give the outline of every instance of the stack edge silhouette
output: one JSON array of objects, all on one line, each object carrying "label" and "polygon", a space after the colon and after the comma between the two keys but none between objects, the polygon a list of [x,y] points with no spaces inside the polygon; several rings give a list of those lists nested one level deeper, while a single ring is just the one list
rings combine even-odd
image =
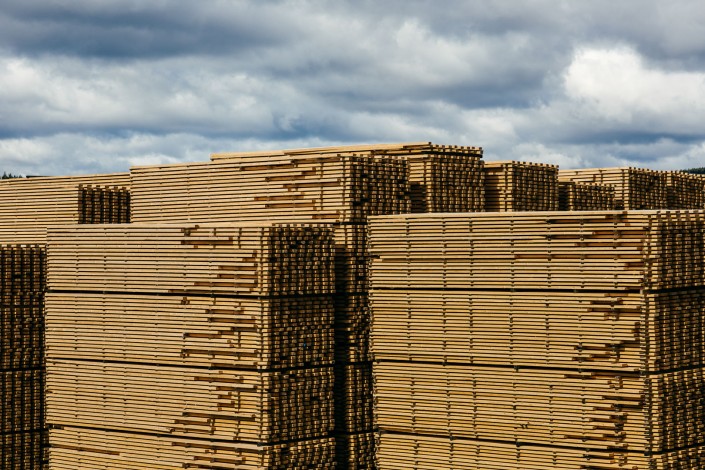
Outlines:
[{"label": "stack edge silhouette", "polygon": [[548,212],[404,215],[372,218],[370,223],[372,335],[375,385],[375,416],[380,429],[378,461],[381,470],[409,468],[430,469],[439,461],[466,469],[588,468],[611,469],[700,469],[705,463],[705,380],[702,332],[705,309],[705,248],[703,238],[705,211],[650,211]]}]

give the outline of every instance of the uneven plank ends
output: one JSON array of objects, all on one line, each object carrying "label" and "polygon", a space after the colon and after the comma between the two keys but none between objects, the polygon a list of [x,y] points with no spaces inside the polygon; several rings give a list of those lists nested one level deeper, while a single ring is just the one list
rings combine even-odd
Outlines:
[{"label": "uneven plank ends", "polygon": [[161,293],[168,294],[279,295],[332,293],[334,289],[333,256],[333,242],[330,229],[320,226],[285,226],[261,224],[179,225],[170,224],[74,225],[51,230],[48,239],[49,288],[54,291],[75,290],[78,285],[84,290]]},{"label": "uneven plank ends", "polygon": [[[363,432],[358,433],[339,435],[336,438],[336,452],[338,463],[337,470],[341,465],[350,470],[372,470],[377,468],[375,461],[376,432]],[[414,468],[413,465],[405,468]],[[440,466],[445,464],[438,463]]]},{"label": "uneven plank ends", "polygon": [[92,292],[51,292],[46,296],[51,313],[47,319],[47,358],[52,359],[71,358],[104,361],[132,361],[168,365],[250,368],[261,370],[332,365],[334,342],[333,328],[334,306],[331,296],[264,297],[170,296],[150,294],[112,294]]},{"label": "uneven plank ends", "polygon": [[30,245],[0,245],[0,460],[1,468],[15,470],[41,470],[44,459],[42,450],[45,436],[44,413],[44,329],[43,294],[45,287],[45,251],[43,247]]},{"label": "uneven plank ends", "polygon": [[703,211],[598,211],[594,212],[538,212],[406,215],[373,217],[369,231],[373,288],[486,289],[601,289],[620,290],[680,288],[705,285],[703,233]]},{"label": "uneven plank ends", "polygon": [[705,209],[705,176],[676,171],[666,171],[668,198],[668,209]]},{"label": "uneven plank ends", "polygon": [[578,183],[570,181],[561,181],[558,186],[559,190],[559,200],[558,209],[562,211],[587,211],[612,210],[616,208],[614,187],[608,185],[598,184]]},{"label": "uneven plank ends", "polygon": [[484,163],[485,184],[485,210],[493,212],[522,211],[553,211],[558,209],[558,182],[557,177],[558,167],[554,165],[514,161],[496,161]]},{"label": "uneven plank ends", "polygon": [[614,187],[616,191],[615,197],[616,209],[643,210],[664,209],[668,208],[668,185],[666,172],[628,167],[620,167],[618,168],[602,168],[567,170],[559,170],[558,175],[559,181],[569,181],[583,183],[607,184]]},{"label": "uneven plank ends", "polygon": [[390,470],[437,470],[441,468],[449,468],[467,470],[572,470],[580,469],[601,470],[654,470],[701,469],[705,464],[705,449],[701,447],[687,448],[670,452],[649,454],[614,449],[607,452],[590,450],[586,448],[554,447],[541,446],[524,443],[508,443],[493,441],[482,441],[453,437],[387,433],[382,433],[377,447],[378,459],[384,463],[382,468]]},{"label": "uneven plank ends", "polygon": [[697,288],[653,293],[643,292],[602,292],[549,291],[544,292],[499,290],[484,291],[398,290],[374,290],[371,294],[374,311],[372,340],[375,360],[426,361],[441,363],[486,364],[525,367],[580,367],[592,370],[627,372],[682,369],[705,365],[705,290]]},{"label": "uneven plank ends", "polygon": [[322,157],[313,156],[309,158],[274,161],[265,157],[258,159],[250,158],[230,161],[139,167],[131,168],[132,222],[174,221],[215,222],[278,220],[316,220],[330,223],[365,222],[365,216],[407,212],[409,206],[408,163],[394,158],[378,158],[362,155],[330,155]]},{"label": "uneven plank ends", "polygon": [[213,469],[235,468],[240,470],[299,470],[316,468],[326,470],[335,468],[335,444],[332,438],[267,445],[260,445],[229,441],[207,441],[170,436],[126,433],[111,431],[57,427],[50,431],[52,444],[51,453],[52,470],[182,470],[186,468]]},{"label": "uneven plank ends", "polygon": [[129,221],[129,211],[130,197],[129,193],[130,177],[128,173],[114,174],[61,177],[43,177],[23,179],[10,179],[0,181],[0,215],[7,223],[0,227],[0,244],[45,244],[47,227],[64,224],[87,223],[120,223]]},{"label": "uneven plank ends", "polygon": [[370,218],[371,350],[374,358],[375,420],[380,432],[376,459],[380,470],[452,468],[472,470],[503,469],[700,470],[705,460],[705,348],[703,341],[705,286],[704,210],[647,210],[639,211],[534,212],[403,215]]},{"label": "uneven plank ends", "polygon": [[414,142],[410,143],[361,145],[252,152],[220,153],[210,155],[213,161],[243,161],[265,157],[274,161],[290,161],[290,159],[302,159],[318,156],[350,154],[355,155],[369,155],[379,157],[401,157],[409,163],[412,203],[412,212],[456,212],[479,211],[484,208],[484,180],[482,155],[484,150],[480,147],[438,145],[428,142]]},{"label": "uneven plank ends", "polygon": [[333,431],[333,375],[331,367],[294,369],[267,372],[163,366],[147,364],[122,364],[81,361],[49,361],[47,365],[47,417],[49,423],[65,426],[99,428],[113,430],[256,443],[275,443],[324,437]]},{"label": "uneven plank ends", "polygon": [[48,231],[47,358],[47,417],[51,427],[51,464],[56,468],[195,468],[215,470],[226,468],[334,468],[334,337],[335,245],[332,227],[320,224],[236,223],[204,224],[149,224],[111,225],[72,225]]},{"label": "uneven plank ends", "polygon": [[705,443],[705,411],[701,405],[705,397],[705,375],[702,367],[682,371],[653,374],[594,372],[571,370],[458,365],[452,364],[398,363],[381,361],[375,365],[376,419],[380,429],[392,432],[434,435],[575,447],[606,450],[627,449],[642,452],[661,452]]},{"label": "uneven plank ends", "polygon": [[[444,204],[452,204],[447,194],[452,193],[456,205],[461,190],[471,194],[482,190],[481,185],[474,184],[470,177],[481,178],[481,149],[433,146],[423,143],[355,148],[306,150],[295,152],[267,152],[223,155],[208,163],[132,168],[132,222],[205,222],[258,221],[303,222],[318,221],[332,224],[335,238],[335,327],[337,358],[336,369],[344,368],[352,361],[369,360],[364,356],[368,338],[369,314],[362,295],[368,290],[366,240],[366,223],[368,215],[406,213],[411,207],[409,176],[411,167],[421,182],[432,188],[428,201],[442,200]],[[471,179],[449,192],[444,185],[463,177]],[[366,405],[370,415],[372,405],[368,399]],[[347,391],[337,390],[338,395],[346,395]],[[339,462],[339,468],[344,469],[346,464]]]}]

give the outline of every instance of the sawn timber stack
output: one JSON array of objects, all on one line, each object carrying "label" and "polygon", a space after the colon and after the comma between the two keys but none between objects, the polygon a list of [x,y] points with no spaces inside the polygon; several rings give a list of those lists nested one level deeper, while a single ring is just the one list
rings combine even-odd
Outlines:
[{"label": "sawn timber stack", "polygon": [[130,199],[130,173],[113,174],[55,177],[18,178],[0,181],[0,216],[5,222],[0,229],[0,244],[44,244],[46,240],[46,228],[53,226],[81,223],[129,223]]},{"label": "sawn timber stack", "polygon": [[608,185],[598,184],[578,183],[570,181],[562,181],[558,183],[559,185],[559,199],[558,210],[565,211],[585,211],[612,210],[616,208],[614,187]]},{"label": "sawn timber stack", "polygon": [[[349,365],[359,365],[368,375],[367,385],[371,383],[371,364],[369,360],[369,310],[367,306],[367,280],[366,221],[369,215],[408,212],[411,206],[409,179],[410,157],[419,161],[418,167],[429,169],[422,177],[437,192],[460,173],[447,171],[449,165],[440,165],[437,161],[466,160],[472,164],[464,171],[481,178],[481,149],[444,149],[444,155],[421,155],[428,145],[403,150],[409,158],[399,156],[389,148],[372,151],[368,148],[328,148],[294,155],[287,151],[230,154],[211,163],[133,168],[132,181],[134,189],[133,220],[147,222],[185,220],[195,222],[262,220],[331,222],[335,240],[335,376],[337,469],[371,470],[367,462],[349,451],[356,441],[349,434],[365,432],[371,435],[371,388],[351,382],[349,372],[359,370]],[[452,203],[433,192],[428,198],[443,204]],[[464,184],[462,191],[481,193],[481,189]]]},{"label": "sawn timber stack", "polygon": [[485,181],[485,210],[502,212],[513,211],[539,211],[558,210],[558,182],[557,177],[558,167],[554,165],[514,161],[493,161],[486,162],[484,167]]},{"label": "sawn timber stack", "polygon": [[[334,245],[332,229],[317,224],[161,224],[69,226],[49,231],[49,293],[47,297],[47,414],[52,428],[50,436],[52,469],[198,468],[220,470],[225,461],[245,469],[335,468],[333,399],[333,337]],[[106,338],[103,349],[95,339]]]},{"label": "sawn timber stack", "polygon": [[46,283],[46,227],[69,223],[90,224],[108,222],[124,222],[129,220],[129,174],[118,174],[59,177],[20,178],[0,181],[0,214],[5,222],[0,229],[1,298],[0,313],[2,344],[0,359],[0,371],[2,375],[2,431],[0,435],[0,465],[3,470],[32,470],[45,468],[48,435],[45,420],[44,302]]},{"label": "sawn timber stack", "polygon": [[[588,183],[605,184],[615,188],[615,209],[640,210],[649,210],[664,209],[669,208],[667,172],[629,167],[617,167],[615,168],[601,168],[566,170],[559,170],[558,175],[559,181],[570,181],[578,183]],[[699,207],[690,207],[695,210]]]},{"label": "sawn timber stack", "polygon": [[370,224],[372,334],[375,386],[375,419],[381,431],[377,459],[380,470],[415,468],[431,470],[434,464],[469,470],[504,469],[696,470],[705,465],[705,374],[702,335],[705,291],[703,237],[704,211],[600,211],[596,212],[566,212],[439,214],[373,217]]}]

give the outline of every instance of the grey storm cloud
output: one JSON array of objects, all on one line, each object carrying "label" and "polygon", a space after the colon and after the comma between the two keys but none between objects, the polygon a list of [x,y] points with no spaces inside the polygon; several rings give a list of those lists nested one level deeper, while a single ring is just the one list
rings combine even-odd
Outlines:
[{"label": "grey storm cloud", "polygon": [[424,0],[352,1],[314,0],[204,0],[197,2],[174,0],[3,0],[0,10],[0,162],[4,171],[34,174],[122,171],[134,164],[205,160],[210,152],[352,143],[431,140],[435,142],[484,146],[488,159],[521,159],[557,163],[567,167],[629,164],[662,168],[705,166],[705,5],[701,1],[601,0],[582,2],[563,0],[428,1]]}]

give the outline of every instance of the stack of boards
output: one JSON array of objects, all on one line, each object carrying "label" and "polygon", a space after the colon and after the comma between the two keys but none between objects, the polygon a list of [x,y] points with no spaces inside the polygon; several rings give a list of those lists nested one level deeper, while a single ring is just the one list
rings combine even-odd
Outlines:
[{"label": "stack of boards", "polygon": [[705,176],[696,174],[691,174],[683,172],[672,171],[667,173],[667,187],[668,207],[671,209],[705,209]]},{"label": "stack of boards", "polygon": [[381,431],[377,455],[380,470],[455,468],[485,470],[598,469],[602,470],[701,469],[705,464],[705,381],[703,332],[705,311],[705,248],[703,238],[705,215],[702,211],[604,211],[596,212],[549,212],[404,215],[372,218],[370,223],[372,335],[375,370],[376,419]]},{"label": "stack of boards", "polygon": [[402,159],[408,162],[411,199],[411,211],[416,213],[439,212],[473,212],[483,210],[485,197],[482,152],[481,147],[435,145],[427,142],[414,143],[332,147],[241,153],[226,153],[212,154],[211,159],[216,162],[236,160],[240,158],[264,158],[268,161],[279,158],[289,161],[295,159],[336,155],[362,155],[370,157]]},{"label": "stack of boards", "polygon": [[326,469],[335,467],[333,399],[334,240],[332,230],[322,225],[250,223],[238,224],[163,224],[77,225],[50,230],[48,238],[47,351],[47,413],[50,430],[51,470],[110,470],[199,468],[204,469]]},{"label": "stack of boards", "polygon": [[[570,170],[559,170],[558,175],[559,180],[580,183],[588,183],[609,185],[615,188],[615,209],[640,210],[648,210],[665,209],[669,207],[668,188],[668,172],[628,167],[621,167],[617,168],[601,168]],[[690,210],[700,208],[691,206]]]},{"label": "stack of boards", "polygon": [[130,179],[129,173],[118,174],[92,175],[68,177],[45,177],[9,179],[0,181],[0,217],[5,221],[0,228],[0,244],[45,244],[46,228],[64,224],[87,223],[129,223],[130,199],[129,193]]},{"label": "stack of boards", "polygon": [[571,181],[562,181],[558,183],[558,194],[559,198],[558,205],[558,210],[565,211],[587,211],[610,210],[615,209],[615,188],[612,186],[601,184],[578,183]]},{"label": "stack of boards", "polygon": [[43,396],[44,368],[43,347],[44,333],[43,300],[45,272],[45,250],[37,246],[0,246],[0,345],[0,468],[11,470],[42,470],[46,436],[44,421],[44,407]]},{"label": "stack of boards", "polygon": [[32,470],[42,468],[46,461],[44,453],[47,437],[44,415],[44,305],[46,285],[46,252],[45,247],[47,227],[69,223],[84,223],[125,222],[129,220],[129,173],[110,175],[96,175],[73,177],[50,177],[9,179],[0,182],[0,213],[6,222],[0,229],[0,297],[0,334],[2,342],[0,361],[2,401],[0,405],[2,414],[0,457],[3,469]]},{"label": "stack of boards", "polygon": [[486,162],[484,168],[486,193],[485,210],[494,212],[521,211],[545,211],[558,209],[558,167],[554,165],[513,161],[497,161],[493,162]]}]

